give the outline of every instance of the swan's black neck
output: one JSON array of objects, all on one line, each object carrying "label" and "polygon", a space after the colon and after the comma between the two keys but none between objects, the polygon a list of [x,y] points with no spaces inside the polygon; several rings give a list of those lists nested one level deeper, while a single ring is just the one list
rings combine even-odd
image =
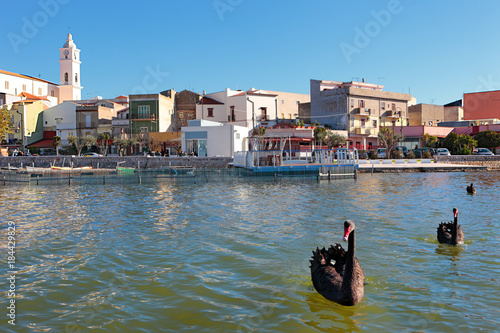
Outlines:
[{"label": "swan's black neck", "polygon": [[354,278],[354,271],[355,249],[355,230],[354,230],[349,234],[348,239],[348,251],[346,255],[346,260],[344,278],[344,283],[346,282],[351,283]]},{"label": "swan's black neck", "polygon": [[451,243],[453,244],[457,244],[458,232],[458,212],[457,212],[454,217],[454,220],[452,234]]}]

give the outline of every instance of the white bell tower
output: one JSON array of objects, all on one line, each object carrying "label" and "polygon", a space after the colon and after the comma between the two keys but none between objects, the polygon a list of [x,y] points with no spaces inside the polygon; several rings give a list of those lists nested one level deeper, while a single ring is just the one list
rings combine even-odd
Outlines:
[{"label": "white bell tower", "polygon": [[60,74],[59,97],[59,103],[68,100],[81,100],[81,90],[83,87],[81,86],[80,67],[81,62],[80,59],[80,50],[76,48],[76,46],[72,39],[72,35],[68,33],[66,42],[60,50]]}]

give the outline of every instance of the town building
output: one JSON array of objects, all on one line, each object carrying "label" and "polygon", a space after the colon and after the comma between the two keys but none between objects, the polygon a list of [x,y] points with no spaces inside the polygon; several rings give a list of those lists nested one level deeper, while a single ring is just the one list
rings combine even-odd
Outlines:
[{"label": "town building", "polygon": [[297,118],[299,114],[299,103],[306,103],[310,101],[309,95],[274,91],[260,90],[253,88],[247,91],[227,89],[223,91],[209,94],[205,94],[196,107],[196,119],[202,119],[222,123],[227,123],[252,129],[256,127],[266,127],[271,126],[284,119],[293,120]]},{"label": "town building", "polygon": [[181,128],[181,148],[183,152],[200,157],[215,157],[219,156],[224,157],[234,157],[234,152],[241,151],[246,151],[248,146],[248,128],[230,123],[222,123],[201,119],[189,120],[189,126]]},{"label": "town building", "polygon": [[11,104],[23,99],[22,93],[25,93],[36,96],[43,97],[52,105],[56,105],[58,102],[58,85],[52,82],[26,75],[11,72],[3,70],[0,70],[0,106]]},{"label": "town building", "polygon": [[181,128],[188,126],[188,121],[196,119],[196,106],[201,99],[201,95],[197,93],[188,90],[184,90],[175,94],[175,117],[173,129],[175,131],[180,131]]},{"label": "town building", "polygon": [[151,94],[129,95],[129,106],[130,134],[136,134],[152,132],[160,132],[173,131],[173,125],[175,94],[175,90],[168,90],[169,94],[165,92],[161,94]]},{"label": "town building", "polygon": [[495,119],[500,119],[500,90],[493,91],[489,91],[472,93],[464,93],[463,96],[464,120],[476,120],[480,122],[480,125],[485,125],[492,122]]},{"label": "town building", "polygon": [[81,65],[80,56],[80,51],[75,44],[70,33],[68,33],[66,41],[62,48],[59,49],[60,53],[60,73],[59,96],[59,102],[70,100],[81,100],[81,91],[83,87],[81,86],[80,63]]},{"label": "town building", "polygon": [[323,125],[329,126],[335,130],[346,130],[349,138],[357,149],[371,149],[378,145],[378,133],[380,127],[408,126],[408,108],[412,100],[411,94],[407,94],[383,91],[383,85],[366,83],[363,78],[362,82],[351,81],[347,82],[320,80],[310,80],[311,105],[310,109],[311,121]]},{"label": "town building", "polygon": [[447,106],[428,104],[421,104],[413,105],[408,107],[408,118],[410,126],[439,126],[440,123],[445,122],[454,122],[463,120],[463,108],[459,106]]}]

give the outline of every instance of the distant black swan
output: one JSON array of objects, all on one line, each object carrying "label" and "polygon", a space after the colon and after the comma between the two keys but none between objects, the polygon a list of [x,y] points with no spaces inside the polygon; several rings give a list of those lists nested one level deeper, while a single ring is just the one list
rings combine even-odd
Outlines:
[{"label": "distant black swan", "polygon": [[437,238],[440,244],[441,243],[453,245],[462,244],[464,243],[464,235],[461,226],[458,225],[458,209],[453,207],[454,218],[454,222],[443,222],[438,226],[437,231]]},{"label": "distant black swan", "polygon": [[467,185],[467,193],[472,194],[476,193],[476,190],[472,182],[468,187]]},{"label": "distant black swan", "polygon": [[346,252],[339,243],[331,247],[327,250],[317,248],[313,253],[312,260],[310,260],[311,276],[314,287],[316,291],[329,300],[345,305],[355,305],[363,299],[364,295],[364,273],[355,255],[355,225],[353,221],[348,220],[344,222],[344,241],[348,240],[348,251]]}]

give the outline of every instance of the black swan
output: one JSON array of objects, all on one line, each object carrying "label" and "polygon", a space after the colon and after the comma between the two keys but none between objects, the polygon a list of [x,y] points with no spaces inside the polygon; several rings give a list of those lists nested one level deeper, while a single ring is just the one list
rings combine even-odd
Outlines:
[{"label": "black swan", "polygon": [[[317,248],[313,253],[312,260],[310,260],[311,276],[314,287],[318,293],[327,299],[345,305],[355,305],[363,299],[364,295],[364,274],[358,260],[355,256],[355,224],[350,220],[344,221],[344,241],[348,240],[348,251],[346,252],[339,243],[331,247],[327,250]],[[332,265],[332,260],[335,261]]]},{"label": "black swan", "polygon": [[472,194],[476,193],[476,190],[472,182],[471,185],[467,186],[467,193]]},{"label": "black swan", "polygon": [[458,209],[453,207],[454,218],[454,222],[442,222],[437,229],[437,238],[440,244],[441,243],[453,245],[462,244],[464,243],[464,235],[460,225],[458,225]]}]

